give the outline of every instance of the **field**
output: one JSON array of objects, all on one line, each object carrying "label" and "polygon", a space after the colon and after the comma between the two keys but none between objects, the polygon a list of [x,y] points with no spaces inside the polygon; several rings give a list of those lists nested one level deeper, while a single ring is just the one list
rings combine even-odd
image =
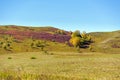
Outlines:
[{"label": "field", "polygon": [[120,54],[109,54],[94,52],[84,53],[66,52],[49,52],[52,54],[46,54],[42,52],[27,52],[25,53],[17,53],[1,54],[0,57],[0,80],[120,80]]},{"label": "field", "polygon": [[120,4],[119,6],[120,0],[0,0],[0,12],[1,10],[0,19],[0,80],[120,80]]},{"label": "field", "polygon": [[69,42],[69,41],[71,37],[71,31],[66,31],[52,27],[38,27],[32,28],[34,27],[14,26],[1,26],[0,29],[0,80],[120,80],[120,50],[120,31],[106,32],[100,32],[86,33],[91,35],[92,39],[92,43],[88,46],[88,44],[86,48],[79,48],[79,49],[72,46]]}]

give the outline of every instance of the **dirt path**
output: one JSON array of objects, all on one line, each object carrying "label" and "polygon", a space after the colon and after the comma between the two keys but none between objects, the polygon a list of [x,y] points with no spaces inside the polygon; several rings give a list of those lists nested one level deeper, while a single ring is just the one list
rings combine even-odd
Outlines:
[{"label": "dirt path", "polygon": [[105,44],[103,43],[107,43],[107,42],[112,40],[116,38],[115,37],[119,36],[117,35],[114,36],[105,40],[99,43]]},{"label": "dirt path", "polygon": [[115,38],[113,37],[111,38],[109,38],[99,43],[105,44],[103,43],[106,43],[111,40]]}]

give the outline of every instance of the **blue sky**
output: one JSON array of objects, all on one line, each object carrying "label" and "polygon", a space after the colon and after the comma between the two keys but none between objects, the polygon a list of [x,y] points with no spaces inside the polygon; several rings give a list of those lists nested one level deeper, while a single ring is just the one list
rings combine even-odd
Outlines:
[{"label": "blue sky", "polygon": [[0,0],[0,25],[16,25],[35,26],[51,26],[66,30],[71,31],[77,30],[89,32],[104,31],[109,31],[120,30],[120,0]]}]

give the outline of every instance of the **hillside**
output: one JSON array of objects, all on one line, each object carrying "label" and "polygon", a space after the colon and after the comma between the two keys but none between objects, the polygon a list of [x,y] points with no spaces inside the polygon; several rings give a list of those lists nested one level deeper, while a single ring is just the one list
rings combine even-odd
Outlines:
[{"label": "hillside", "polygon": [[[0,34],[3,35],[11,35],[15,37],[17,39],[23,39],[28,38],[39,39],[53,41],[60,42],[64,43],[64,42],[69,40],[70,38],[70,33],[66,31],[55,28],[49,26],[43,27],[30,27],[20,26],[8,25],[6,26],[0,26]],[[62,32],[60,34],[60,31],[64,31]]]},{"label": "hillside", "polygon": [[119,53],[120,49],[120,31],[115,31],[111,32],[94,32],[89,34],[93,37],[94,41],[94,43],[92,44],[96,50],[97,51],[101,51],[107,53],[105,52],[112,53]]},{"label": "hillside", "polygon": [[[12,48],[12,52],[24,52],[39,51],[42,49],[38,48],[31,48],[31,44],[37,42],[35,43],[41,42],[46,42],[44,43],[48,45],[45,47],[45,50],[50,51],[71,51],[75,52],[77,50],[73,47],[70,47],[69,41],[71,34],[71,32],[70,32],[56,28],[50,26],[42,27],[37,27],[21,26],[10,25],[6,25],[4,26],[0,26],[0,42],[5,42],[6,37],[9,38],[14,39],[11,43]],[[112,53],[119,53],[120,49],[120,31],[114,31],[112,32],[96,32],[88,33],[92,36],[92,40],[94,41],[91,45],[93,50],[91,51],[95,52],[99,52]],[[83,52],[88,52],[89,50],[89,48],[84,49],[84,48],[80,50]],[[1,50],[0,52],[3,53],[7,51],[1,48],[0,49]],[[10,52],[9,50],[8,52]],[[12,38],[11,37],[12,35]]]},{"label": "hillside", "polygon": [[[0,53],[6,53],[7,50],[7,53],[12,52],[32,52],[41,51],[41,49],[40,44],[45,45],[45,46],[44,50],[47,51],[75,51],[75,49],[74,48],[69,46],[70,45],[69,42],[70,37],[71,33],[67,31],[66,31],[56,28],[48,26],[44,27],[31,27],[10,25],[5,25],[7,26],[0,26]],[[39,47],[32,46],[31,48],[31,46],[33,43]],[[10,47],[6,49],[6,45],[7,46],[10,45]]]}]

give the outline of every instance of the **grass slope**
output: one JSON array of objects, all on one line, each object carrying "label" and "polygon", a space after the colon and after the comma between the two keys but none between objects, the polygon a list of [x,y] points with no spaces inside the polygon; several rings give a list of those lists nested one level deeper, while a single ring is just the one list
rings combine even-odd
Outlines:
[{"label": "grass slope", "polygon": [[[61,29],[59,29],[52,27],[48,26],[44,27],[39,27],[23,26],[7,25],[5,26],[0,26],[0,40],[5,36],[3,35],[8,35],[8,34],[13,36],[19,40],[21,40],[20,43],[13,42],[12,45],[13,47],[14,45],[13,52],[27,52],[40,51],[40,49],[31,49],[30,45],[32,40],[30,39],[32,38],[38,40],[43,40],[48,41],[46,42],[50,45],[46,47],[46,50],[51,51],[74,51],[72,52],[76,51],[75,49],[64,44],[67,42],[68,44],[70,37],[70,32],[66,31],[65,32],[64,30],[65,34],[60,34],[56,33],[56,32]],[[93,51],[97,52],[112,53],[119,53],[120,51],[120,31],[114,31],[112,32],[95,32],[89,33],[92,37],[92,38],[94,41],[94,43],[92,43],[92,47]],[[90,49],[81,49],[81,51],[86,52],[90,51],[88,50]],[[6,51],[0,48],[0,52],[2,53],[6,52]]]},{"label": "grass slope", "polygon": [[112,32],[98,32],[90,33],[92,36],[94,41],[93,45],[92,43],[94,49],[96,50],[94,51],[98,51],[108,53],[119,53],[120,51],[120,31],[114,31]]},{"label": "grass slope", "polygon": [[[71,47],[70,47],[67,45],[69,41],[70,37],[70,33],[67,31],[66,31],[52,27],[48,26],[44,27],[29,27],[23,26],[7,25],[3,26],[5,25],[1,26],[0,27],[0,42],[6,42],[5,39],[10,37],[8,35],[14,36],[13,37],[14,39],[12,40],[11,47],[12,47],[11,51],[7,51],[1,48],[0,49],[0,53],[4,53],[8,52],[6,53],[13,52],[26,52],[41,51],[40,48],[31,48],[31,44],[33,41],[31,40],[47,41],[45,42],[49,45],[46,47],[45,46],[45,50],[50,51],[75,51],[75,49],[74,49]],[[57,33],[57,31],[62,31],[65,33],[63,34]],[[64,43],[67,42],[67,44]]]}]

